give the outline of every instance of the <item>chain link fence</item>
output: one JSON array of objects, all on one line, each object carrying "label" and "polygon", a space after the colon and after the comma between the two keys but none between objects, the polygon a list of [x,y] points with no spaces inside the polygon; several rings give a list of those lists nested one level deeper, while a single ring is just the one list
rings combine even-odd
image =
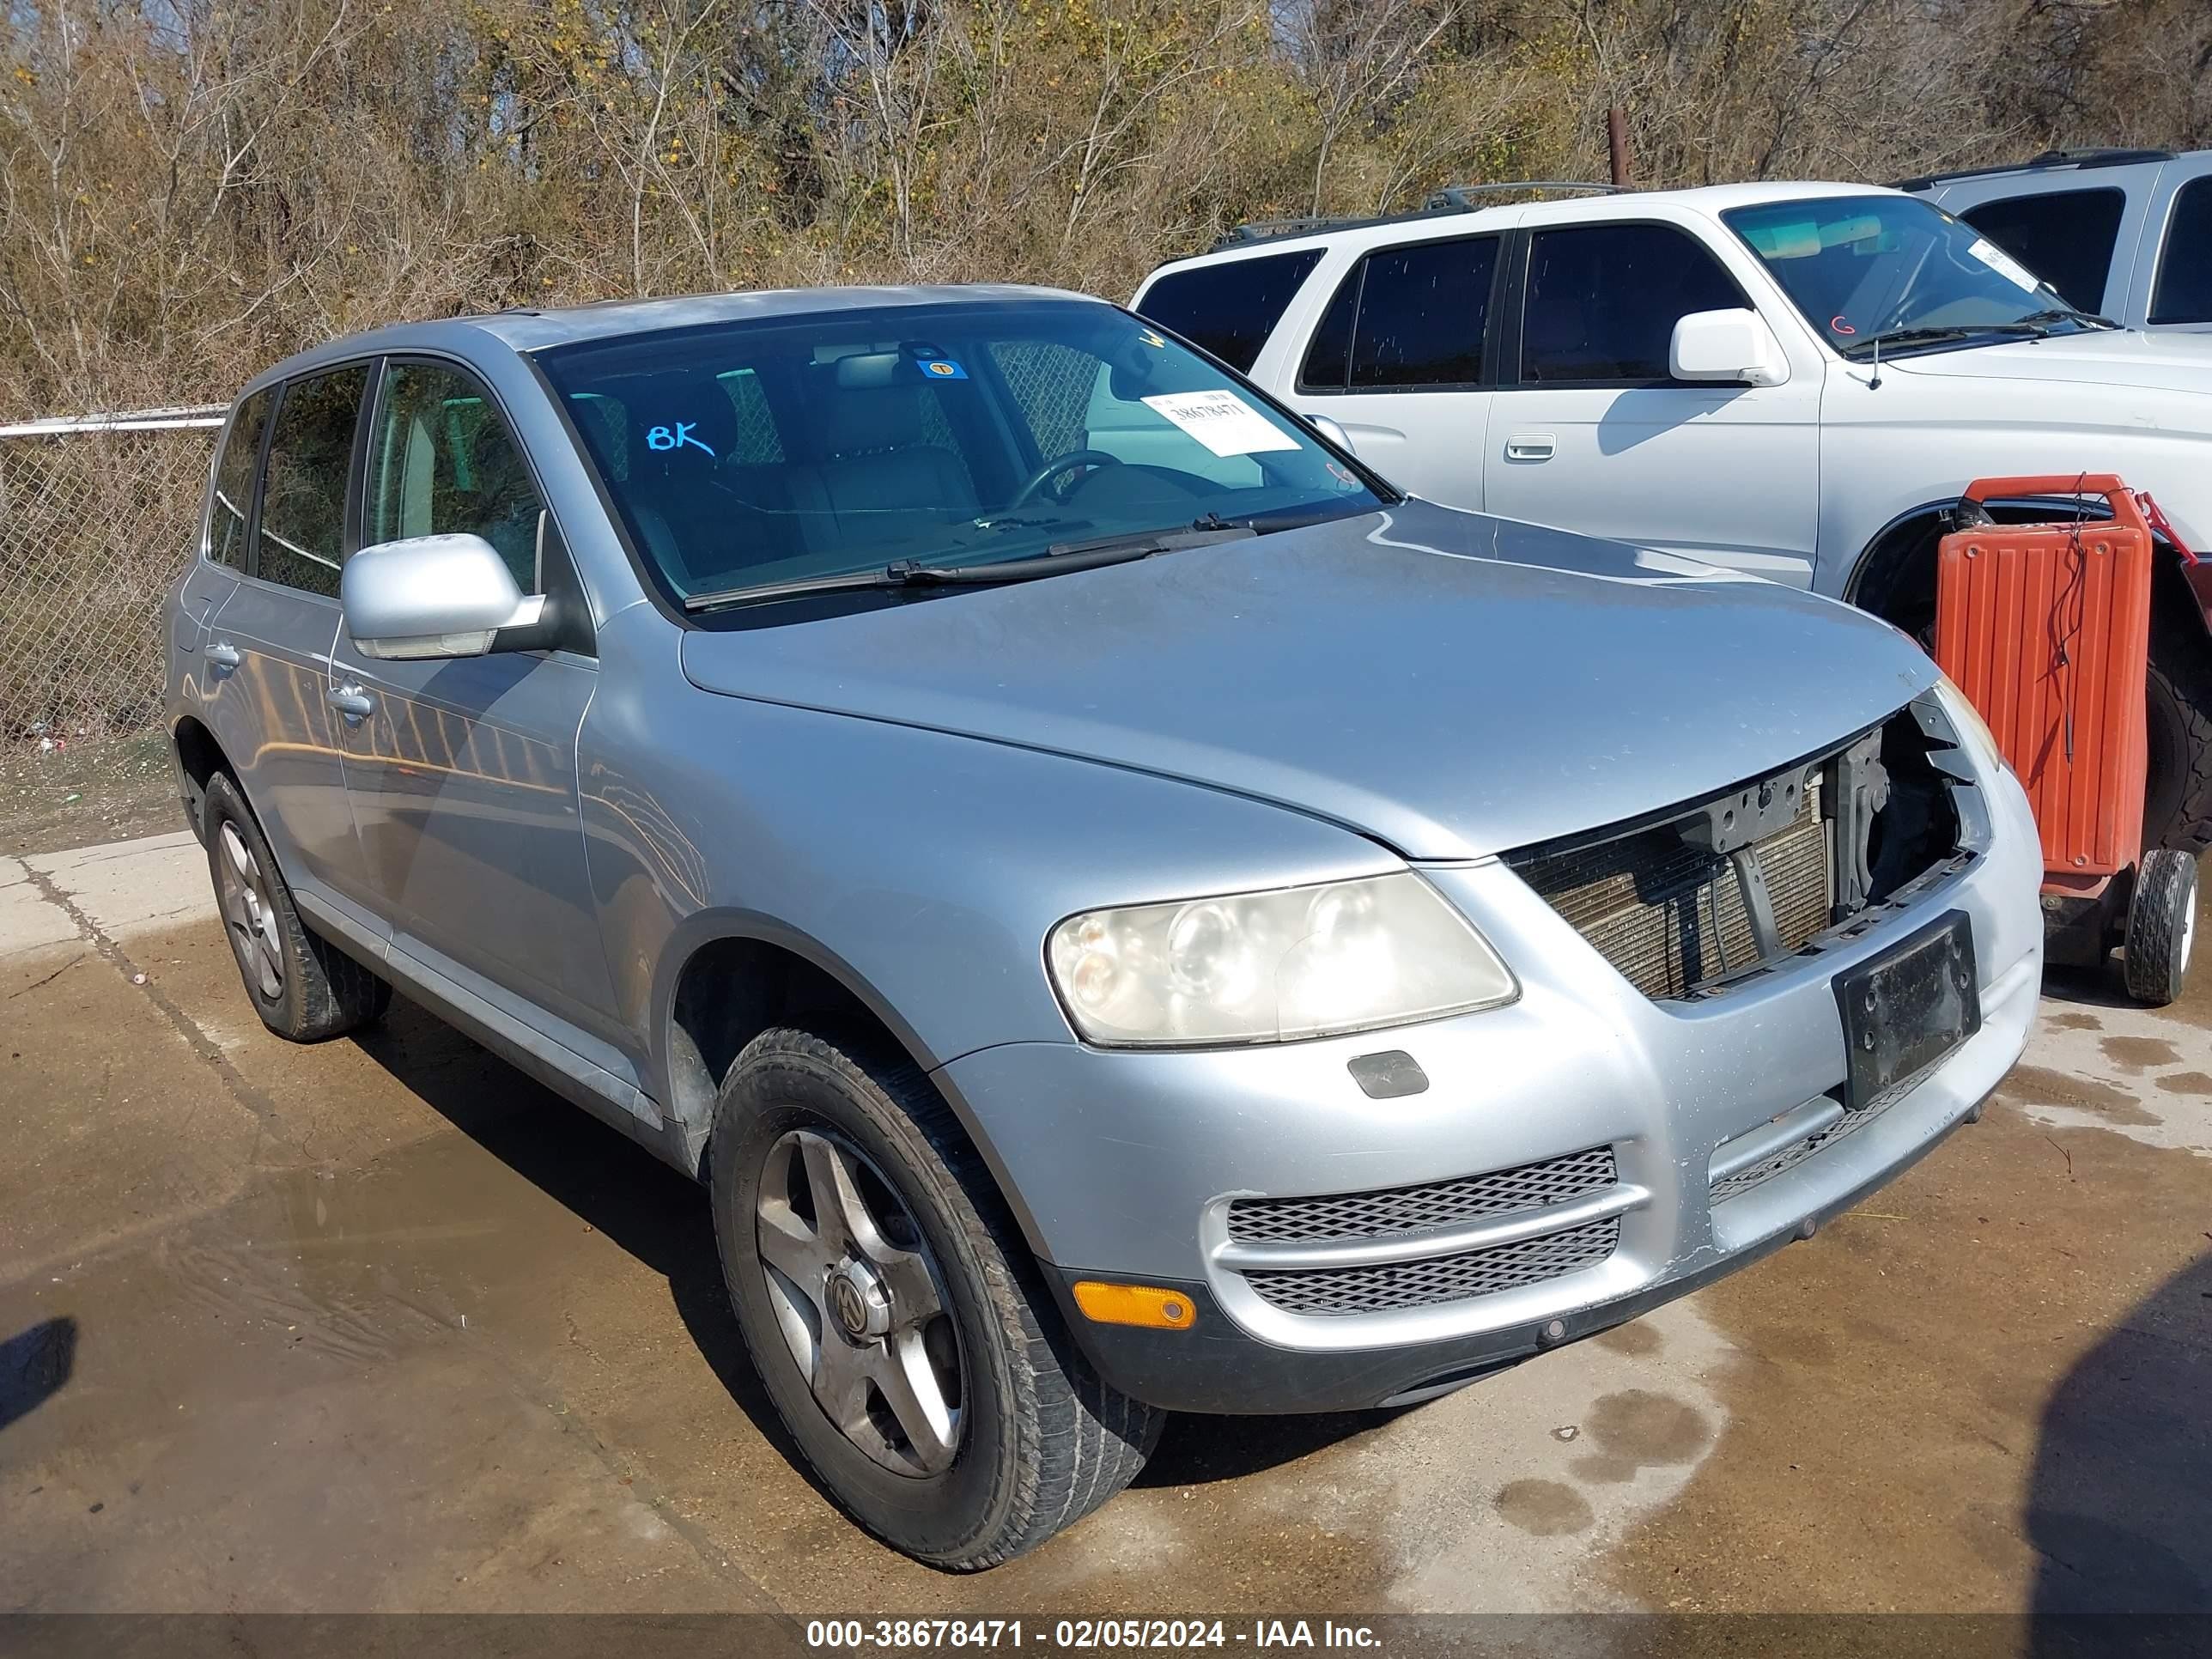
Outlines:
[{"label": "chain link fence", "polygon": [[223,411],[192,408],[0,426],[0,742],[54,732],[127,733],[144,728],[158,718],[163,679],[161,602],[187,554]]}]

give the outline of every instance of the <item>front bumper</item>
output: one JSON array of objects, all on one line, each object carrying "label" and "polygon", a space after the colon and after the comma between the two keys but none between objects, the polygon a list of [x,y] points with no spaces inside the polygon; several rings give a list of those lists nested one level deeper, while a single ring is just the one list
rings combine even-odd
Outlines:
[{"label": "front bumper", "polygon": [[[1970,864],[1860,936],[1704,1002],[1650,1002],[1518,878],[1494,860],[1423,872],[1476,922],[1522,978],[1523,996],[1508,1007],[1386,1032],[1255,1048],[1185,1053],[1109,1052],[1072,1043],[1015,1043],[964,1055],[939,1074],[978,1136],[1037,1252],[1061,1285],[1087,1276],[1182,1289],[1199,1311],[1190,1330],[1155,1332],[1091,1324],[1068,1310],[1077,1339],[1109,1380],[1167,1409],[1254,1412],[1339,1409],[1417,1398],[1627,1318],[1753,1261],[1887,1182],[1924,1154],[1993,1091],[2024,1048],[2041,981],[2040,852],[2024,795],[2008,774],[1982,781],[1991,833]],[[1552,1276],[1454,1300],[1347,1313],[1297,1311],[1255,1288],[1224,1220],[1236,1199],[1387,1192],[1526,1165],[1609,1147],[1613,1184],[1581,1201],[1617,1228],[1602,1258]],[[1839,1086],[1847,1069],[1832,978],[1954,909],[1972,923],[1983,1014],[1980,1031],[1880,1110],[1756,1183],[1717,1186],[1726,1156]],[[1410,1054],[1430,1079],[1425,1092],[1376,1101],[1354,1083],[1347,1062],[1389,1048]]]}]

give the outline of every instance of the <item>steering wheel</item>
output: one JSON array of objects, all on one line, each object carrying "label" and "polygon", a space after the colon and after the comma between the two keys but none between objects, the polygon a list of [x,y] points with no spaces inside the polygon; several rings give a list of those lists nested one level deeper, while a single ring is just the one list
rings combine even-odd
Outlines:
[{"label": "steering wheel", "polygon": [[1065,501],[1062,492],[1045,489],[1053,479],[1078,466],[1097,467],[1124,465],[1120,457],[1096,448],[1082,448],[1056,457],[1033,473],[1010,502],[1009,510],[1024,506],[1040,493],[1049,494],[1054,501]]}]

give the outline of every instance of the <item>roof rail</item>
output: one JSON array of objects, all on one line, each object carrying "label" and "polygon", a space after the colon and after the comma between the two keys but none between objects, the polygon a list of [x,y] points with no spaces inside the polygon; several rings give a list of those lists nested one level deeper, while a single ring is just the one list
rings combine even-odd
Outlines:
[{"label": "roof rail", "polygon": [[2108,147],[2051,149],[2025,161],[1942,172],[1897,180],[1893,188],[1918,191],[1942,184],[2016,173],[2064,169],[2086,169],[2163,161],[2174,159],[2174,153],[2166,149]]},{"label": "roof rail", "polygon": [[1627,191],[1628,186],[1584,181],[1534,180],[1516,182],[1507,181],[1448,186],[1433,192],[1425,204],[1431,211],[1445,210],[1474,210],[1477,204],[1468,199],[1479,196],[1527,192],[1545,194],[1577,193],[1614,194]]},{"label": "roof rail", "polygon": [[1577,181],[1508,181],[1449,186],[1434,191],[1419,209],[1392,214],[1348,217],[1306,216],[1253,222],[1237,225],[1218,238],[1206,252],[1283,237],[1365,228],[1423,219],[1441,214],[1474,211],[1487,204],[1472,198],[1482,196],[1512,193],[1617,192],[1626,187]]}]

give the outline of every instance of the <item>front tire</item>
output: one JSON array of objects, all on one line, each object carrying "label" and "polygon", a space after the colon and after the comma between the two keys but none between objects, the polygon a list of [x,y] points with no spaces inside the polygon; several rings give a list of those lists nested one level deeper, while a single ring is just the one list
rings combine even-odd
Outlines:
[{"label": "front tire", "polygon": [[734,1062],[720,1091],[708,1158],[714,1221],[726,1280],[753,1364],[809,1465],[838,1504],[875,1535],[920,1560],[955,1571],[991,1567],[1028,1550],[1103,1503],[1136,1475],[1157,1440],[1162,1414],[1105,1385],[1073,1346],[1033,1261],[976,1155],[927,1078],[905,1060],[783,1028],[757,1036]]},{"label": "front tire", "polygon": [[2147,689],[2148,784],[2144,826],[2144,847],[2172,848],[2195,856],[2212,844],[2212,641],[2193,617],[2180,614],[2179,605],[2154,605]]},{"label": "front tire", "polygon": [[202,834],[223,925],[249,998],[267,1028],[292,1042],[324,1041],[380,1018],[388,1007],[392,992],[387,981],[304,926],[262,830],[230,777],[217,772],[207,786],[202,805]]}]

